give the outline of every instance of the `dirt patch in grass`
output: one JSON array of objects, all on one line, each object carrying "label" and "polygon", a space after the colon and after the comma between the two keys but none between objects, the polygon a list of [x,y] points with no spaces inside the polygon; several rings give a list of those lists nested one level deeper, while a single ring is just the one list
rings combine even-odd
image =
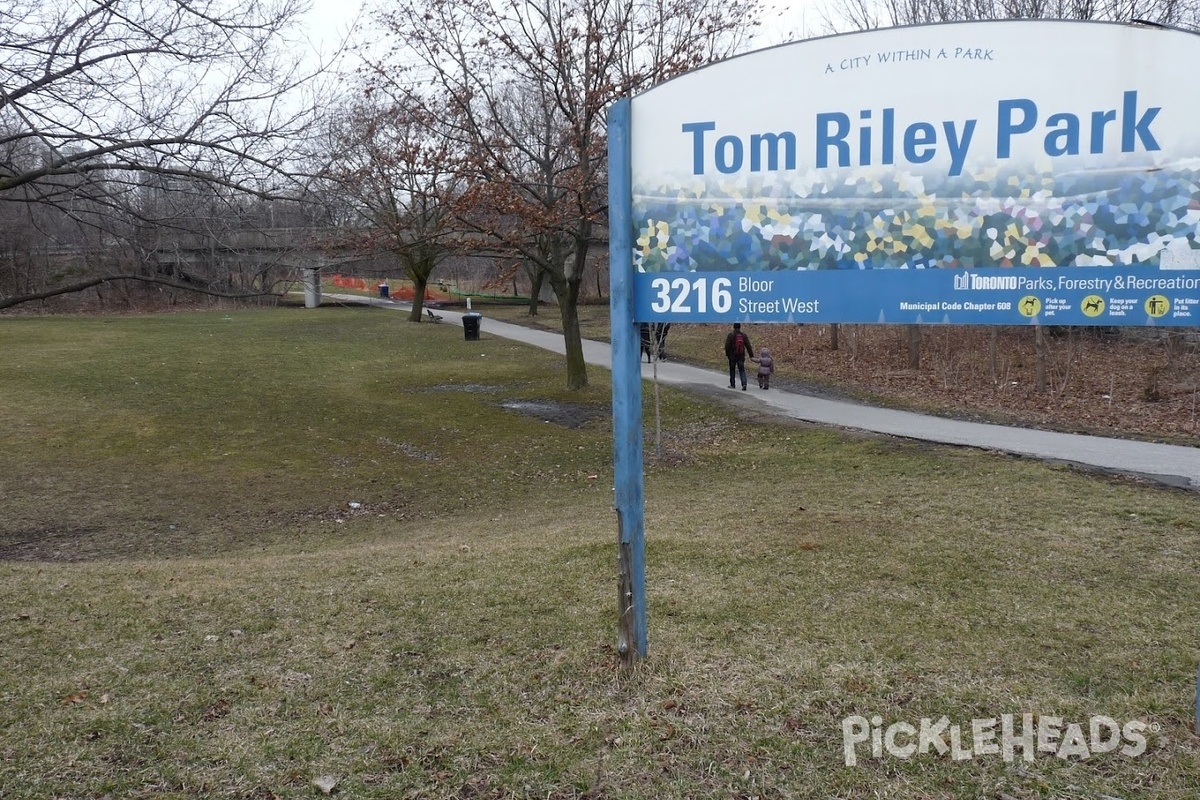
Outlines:
[{"label": "dirt patch in grass", "polygon": [[90,558],[89,540],[104,533],[100,526],[70,528],[55,527],[40,529],[18,529],[6,531],[0,544],[0,561],[55,561],[66,562],[85,561]]},{"label": "dirt patch in grass", "polygon": [[429,387],[425,390],[432,393],[437,393],[458,392],[492,394],[503,391],[506,387],[497,385],[484,385],[467,383],[465,384],[445,384]]},{"label": "dirt patch in grass", "polygon": [[499,404],[501,408],[538,419],[544,422],[555,424],[570,428],[580,428],[592,421],[612,413],[606,408],[583,404],[555,401],[533,400],[506,400]]}]

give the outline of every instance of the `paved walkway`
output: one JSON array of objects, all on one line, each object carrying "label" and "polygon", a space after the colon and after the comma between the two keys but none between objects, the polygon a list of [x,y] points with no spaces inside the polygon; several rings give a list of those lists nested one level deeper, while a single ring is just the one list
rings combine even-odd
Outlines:
[{"label": "paved walkway", "polygon": [[[769,410],[792,418],[832,426],[875,432],[899,437],[1013,453],[1054,462],[1075,464],[1110,472],[1139,476],[1173,486],[1200,490],[1200,448],[1011,427],[955,420],[905,411],[881,408],[778,390],[761,391],[752,385],[749,391],[723,389],[731,402],[760,410]],[[687,388],[703,386],[710,395],[713,387],[727,387],[727,373],[665,360],[657,365],[657,378],[663,384]],[[481,333],[518,341],[555,352],[566,353],[562,335],[491,320],[485,315],[481,325]],[[611,350],[607,343],[584,340],[584,357],[588,364],[611,369]],[[332,300],[361,302],[408,311],[409,304],[345,295],[325,295]],[[438,309],[445,323],[461,325],[461,312]],[[653,377],[653,365],[642,363],[643,378]]]}]

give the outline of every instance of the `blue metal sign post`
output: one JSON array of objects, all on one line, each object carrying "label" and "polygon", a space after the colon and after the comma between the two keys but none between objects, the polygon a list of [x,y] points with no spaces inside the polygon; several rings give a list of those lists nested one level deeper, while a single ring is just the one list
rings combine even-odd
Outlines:
[{"label": "blue metal sign post", "polygon": [[647,636],[644,537],[644,498],[642,420],[642,396],[638,324],[634,314],[631,215],[630,100],[622,99],[609,108],[607,123],[608,136],[610,219],[610,292],[614,455],[614,499],[619,531],[618,570],[618,651],[627,666],[648,655]]}]

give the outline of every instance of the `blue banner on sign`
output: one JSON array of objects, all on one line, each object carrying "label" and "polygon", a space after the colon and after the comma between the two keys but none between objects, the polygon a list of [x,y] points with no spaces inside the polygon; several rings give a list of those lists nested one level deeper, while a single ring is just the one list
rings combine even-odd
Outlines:
[{"label": "blue banner on sign", "polygon": [[634,274],[634,309],[637,322],[873,323],[892,324],[1016,325],[1023,324],[1105,326],[1200,326],[1200,270],[1177,270],[1140,266],[1133,268],[1111,267],[1073,267],[1068,269],[1004,268],[965,270],[941,269],[913,270],[822,270],[731,272],[663,272]]}]

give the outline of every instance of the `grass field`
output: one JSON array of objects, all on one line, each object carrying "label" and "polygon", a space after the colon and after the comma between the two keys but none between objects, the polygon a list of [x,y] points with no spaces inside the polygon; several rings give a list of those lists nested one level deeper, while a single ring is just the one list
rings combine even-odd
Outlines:
[{"label": "grass field", "polygon": [[[650,658],[628,674],[615,661],[616,520],[613,511],[608,375],[593,367],[588,391],[564,393],[561,357],[491,337],[466,343],[458,326],[409,324],[394,310],[325,308],[117,317],[0,319],[0,641],[0,798],[505,798],[1192,798],[1200,795],[1200,740],[1192,733],[1200,612],[1200,506],[1197,496],[991,454],[738,418],[727,410],[664,388],[664,459],[646,463]],[[1145,725],[1145,753],[1093,752],[1089,758],[929,752],[873,758],[869,741],[857,746],[855,766],[844,763],[843,720],[879,716],[878,728],[947,717],[971,748],[971,720],[1030,714],[1043,731],[1099,716]]]}]

